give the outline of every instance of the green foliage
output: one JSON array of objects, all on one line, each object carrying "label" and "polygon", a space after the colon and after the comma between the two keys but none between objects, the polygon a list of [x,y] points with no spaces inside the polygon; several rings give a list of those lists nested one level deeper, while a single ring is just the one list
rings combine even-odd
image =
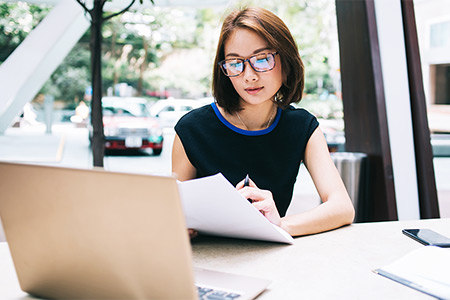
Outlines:
[{"label": "green foliage", "polygon": [[75,47],[69,54],[63,62],[51,76],[42,88],[40,93],[49,95],[53,95],[55,99],[64,101],[69,104],[70,104],[77,99],[82,101],[86,87],[90,86],[90,73],[89,69],[90,61],[90,51],[84,47]]},{"label": "green foliage", "polygon": [[[145,94],[147,90],[158,91],[167,89],[180,91],[181,95],[194,97],[210,92],[212,67],[220,26],[224,16],[232,8],[218,7],[195,8],[189,7],[153,7],[134,12],[126,12],[106,22],[103,28],[103,44],[102,71],[104,92],[118,83],[127,83]],[[306,99],[317,99],[303,102],[309,105],[318,99],[339,90],[339,83],[337,33],[334,1],[322,0],[275,1],[271,0],[247,0],[236,2],[238,7],[255,5],[264,7],[272,11],[285,21],[296,41],[306,69],[305,86]],[[90,55],[88,31],[50,78],[40,92],[51,94],[57,99],[70,102],[77,98],[82,99],[85,89],[90,86]],[[47,6],[18,3],[0,3],[0,63],[24,39],[29,32],[45,15],[50,10]]]},{"label": "green foliage", "polygon": [[4,3],[0,3],[0,62],[3,62],[25,38],[33,28],[35,28],[39,22],[43,19],[50,9],[46,6],[29,4],[25,2],[11,3],[8,2]]}]

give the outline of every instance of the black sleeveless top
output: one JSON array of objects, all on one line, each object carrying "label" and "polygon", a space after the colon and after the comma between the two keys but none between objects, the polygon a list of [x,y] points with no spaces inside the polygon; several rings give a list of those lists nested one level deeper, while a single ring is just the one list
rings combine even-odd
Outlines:
[{"label": "black sleeveless top", "polygon": [[316,118],[304,109],[297,109],[291,106],[283,110],[279,108],[273,123],[269,128],[257,131],[246,131],[232,125],[221,115],[215,103],[191,111],[182,117],[174,127],[183,145],[188,158],[197,171],[197,178],[222,173],[234,186],[248,174],[258,187],[272,192],[280,216],[284,217],[292,198],[294,184],[299,171],[300,164],[304,158],[304,153],[308,140],[319,124]]}]

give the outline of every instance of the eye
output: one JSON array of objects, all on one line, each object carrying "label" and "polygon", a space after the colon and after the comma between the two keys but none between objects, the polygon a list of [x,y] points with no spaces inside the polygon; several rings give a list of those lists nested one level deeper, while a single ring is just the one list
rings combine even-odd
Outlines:
[{"label": "eye", "polygon": [[253,65],[257,68],[266,69],[272,67],[270,66],[271,56],[267,54],[260,54],[256,56],[253,57],[254,61]]},{"label": "eye", "polygon": [[267,62],[268,58],[268,55],[266,54],[261,54],[255,57],[256,63],[263,62]]},{"label": "eye", "polygon": [[235,60],[233,61],[228,61],[227,63],[227,67],[230,68],[238,69],[242,67],[242,61]]}]

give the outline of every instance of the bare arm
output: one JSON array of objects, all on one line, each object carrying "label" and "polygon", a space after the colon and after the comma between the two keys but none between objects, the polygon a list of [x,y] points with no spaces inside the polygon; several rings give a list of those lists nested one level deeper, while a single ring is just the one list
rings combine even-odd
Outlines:
[{"label": "bare arm", "polygon": [[[176,133],[175,136],[172,151],[172,172],[176,177],[179,181],[184,181],[195,178],[196,174],[196,170],[194,166],[190,162],[187,156],[182,143],[178,135]],[[195,238],[198,234],[198,232],[192,229],[188,229],[188,233],[190,238]]]},{"label": "bare arm", "polygon": [[189,160],[187,156],[182,143],[178,135],[175,134],[172,151],[172,173],[176,176],[179,181],[185,181],[196,177],[196,170]]},{"label": "bare arm", "polygon": [[281,227],[293,236],[311,234],[329,230],[352,223],[355,214],[353,206],[342,180],[329,154],[325,138],[320,128],[317,128],[309,139],[305,152],[305,157],[304,162],[313,180],[323,204],[311,210],[303,213],[287,216],[281,219]]}]

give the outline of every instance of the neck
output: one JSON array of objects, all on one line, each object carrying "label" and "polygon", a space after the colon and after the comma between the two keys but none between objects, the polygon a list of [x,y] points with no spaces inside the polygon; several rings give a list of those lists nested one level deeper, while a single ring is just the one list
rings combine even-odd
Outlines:
[{"label": "neck", "polygon": [[262,130],[268,128],[272,123],[275,117],[277,109],[275,104],[271,102],[267,107],[262,108],[254,109],[247,107],[240,111],[236,112],[234,118],[230,118],[233,124],[245,130],[252,131],[258,130]]}]

